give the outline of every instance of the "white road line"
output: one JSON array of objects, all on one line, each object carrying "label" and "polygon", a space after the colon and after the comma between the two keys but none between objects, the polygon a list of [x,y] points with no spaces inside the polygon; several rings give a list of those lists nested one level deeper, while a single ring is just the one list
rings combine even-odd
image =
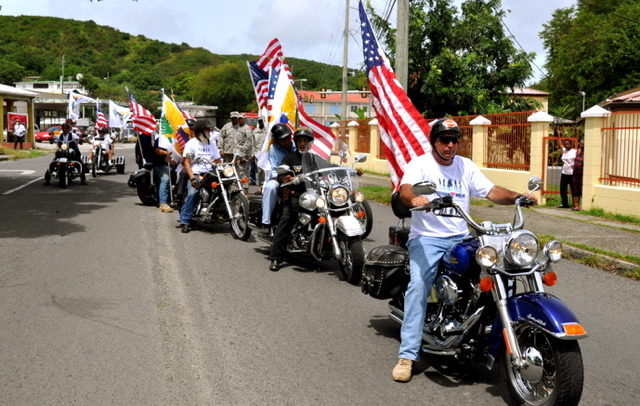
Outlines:
[{"label": "white road line", "polygon": [[34,179],[33,180],[23,185],[8,191],[7,191],[1,194],[6,195],[7,195],[19,190],[33,183],[40,181],[44,180],[43,179],[42,177]]}]

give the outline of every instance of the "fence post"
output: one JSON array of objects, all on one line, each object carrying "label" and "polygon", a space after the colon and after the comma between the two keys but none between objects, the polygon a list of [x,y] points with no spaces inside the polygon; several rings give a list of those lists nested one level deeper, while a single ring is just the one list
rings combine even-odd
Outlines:
[{"label": "fence post", "polygon": [[603,118],[611,115],[611,112],[597,105],[581,113],[581,117],[585,119],[584,145],[583,192],[581,202],[581,208],[584,210],[589,210],[593,208],[593,199],[595,194],[595,190],[594,186],[598,184],[602,171],[602,150],[603,146],[602,137]]},{"label": "fence post", "polygon": [[[553,122],[554,117],[543,111],[538,111],[527,118],[527,120],[531,125],[530,154],[530,158],[529,162],[530,168],[530,176],[542,179],[545,171],[545,167],[548,163],[544,153],[543,143],[545,142],[545,137],[548,133],[549,123]],[[546,196],[538,193],[539,203],[543,206],[546,202]]]},{"label": "fence post", "polygon": [[377,159],[380,155],[380,136],[379,131],[378,122],[377,118],[372,119],[374,120],[369,121],[370,131],[370,155],[369,159]]},{"label": "fence post", "polygon": [[485,167],[484,153],[485,149],[485,126],[491,125],[491,121],[484,117],[480,115],[479,116],[470,121],[469,124],[473,126],[472,145],[472,154],[471,159],[481,168]]},{"label": "fence post", "polygon": [[358,135],[358,128],[356,127],[360,126],[356,120],[352,121],[347,124],[349,137],[349,150],[352,151],[356,151],[357,149]]}]

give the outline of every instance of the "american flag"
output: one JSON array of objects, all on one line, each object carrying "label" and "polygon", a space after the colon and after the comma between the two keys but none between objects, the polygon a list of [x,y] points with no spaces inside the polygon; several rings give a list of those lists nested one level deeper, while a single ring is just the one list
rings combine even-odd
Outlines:
[{"label": "american flag", "polygon": [[267,107],[269,80],[267,72],[258,66],[257,62],[247,62],[249,69],[256,96],[256,101],[260,110],[261,110]]},{"label": "american flag", "polygon": [[335,142],[336,136],[331,130],[330,128],[318,122],[309,116],[304,109],[302,102],[299,97],[297,97],[299,120],[300,125],[309,127],[314,133],[315,139],[313,144],[311,150],[321,156],[322,158],[327,159],[330,155]]},{"label": "american flag", "polygon": [[105,116],[98,100],[96,100],[96,107],[97,113],[96,126],[99,128],[104,127],[108,127],[108,122]]},{"label": "american flag", "polygon": [[368,81],[373,101],[373,106],[376,113],[386,158],[390,167],[391,179],[394,190],[398,190],[400,181],[404,173],[404,167],[415,157],[422,155],[431,150],[428,138],[430,128],[427,122],[412,104],[405,91],[398,81],[386,57],[380,48],[373,32],[367,15],[361,0],[359,4],[364,60],[366,67]]},{"label": "american flag", "polygon": [[281,45],[278,39],[274,38],[268,45],[266,49],[262,55],[255,61],[258,67],[267,73],[269,68],[273,68],[279,72],[281,67],[284,61],[284,56]]},{"label": "american flag", "polygon": [[156,121],[153,115],[146,109],[142,106],[136,102],[131,92],[127,89],[128,94],[130,103],[130,107],[132,114],[133,128],[134,130],[146,135],[150,135],[154,132],[156,125]]}]

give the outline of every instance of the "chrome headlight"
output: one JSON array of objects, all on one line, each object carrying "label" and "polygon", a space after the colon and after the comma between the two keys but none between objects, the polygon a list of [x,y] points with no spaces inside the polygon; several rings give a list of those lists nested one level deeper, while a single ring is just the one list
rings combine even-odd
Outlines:
[{"label": "chrome headlight", "polygon": [[337,186],[331,190],[330,194],[330,198],[332,203],[337,206],[341,206],[347,203],[349,199],[349,191],[345,187],[341,186]]},{"label": "chrome headlight", "polygon": [[232,177],[234,174],[234,169],[232,166],[228,166],[223,169],[222,173],[224,177]]},{"label": "chrome headlight", "polygon": [[557,262],[561,259],[562,255],[562,243],[556,240],[548,242],[545,246],[543,251],[545,256],[553,263]]},{"label": "chrome headlight", "polygon": [[61,147],[62,150],[64,151],[68,149],[68,145],[66,144],[62,144]]},{"label": "chrome headlight", "polygon": [[95,147],[99,146],[101,142],[98,140],[94,140],[93,145]]},{"label": "chrome headlight", "polygon": [[353,196],[354,201],[360,203],[365,200],[365,196],[360,192],[355,192]]},{"label": "chrome headlight", "polygon": [[494,247],[486,245],[481,247],[477,250],[475,255],[476,261],[480,266],[485,267],[490,267],[497,263],[498,259],[498,252]]},{"label": "chrome headlight", "polygon": [[537,257],[539,252],[539,244],[535,234],[525,230],[520,230],[513,233],[511,237],[508,239],[505,252],[507,261],[514,266],[523,267],[527,266],[533,263]]},{"label": "chrome headlight", "polygon": [[312,218],[311,217],[308,213],[301,213],[298,215],[298,219],[301,224],[306,225],[310,223]]}]

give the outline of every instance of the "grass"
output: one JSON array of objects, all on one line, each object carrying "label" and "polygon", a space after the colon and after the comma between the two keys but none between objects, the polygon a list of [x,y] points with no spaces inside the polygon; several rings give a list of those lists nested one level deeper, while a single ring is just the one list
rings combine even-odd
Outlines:
[{"label": "grass", "polygon": [[14,160],[31,158],[40,157],[51,153],[51,151],[45,150],[34,149],[28,150],[17,150],[0,146],[0,155],[6,155],[10,156],[9,160]]}]

